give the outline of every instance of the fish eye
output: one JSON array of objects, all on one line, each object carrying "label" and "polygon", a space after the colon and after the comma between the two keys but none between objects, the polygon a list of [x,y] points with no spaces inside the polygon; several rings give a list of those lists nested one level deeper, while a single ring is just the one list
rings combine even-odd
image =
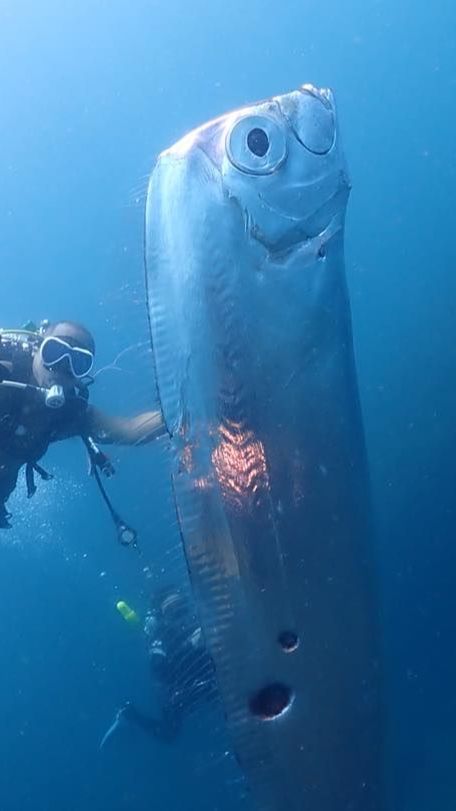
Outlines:
[{"label": "fish eye", "polygon": [[262,175],[271,174],[279,168],[286,158],[287,152],[287,141],[284,129],[280,122],[271,116],[265,115],[246,115],[234,121],[226,136],[226,151],[228,159],[235,168],[245,173],[255,175]]},{"label": "fish eye", "polygon": [[253,154],[259,157],[264,157],[269,149],[269,139],[267,133],[262,129],[258,127],[254,127],[247,135],[247,146]]}]

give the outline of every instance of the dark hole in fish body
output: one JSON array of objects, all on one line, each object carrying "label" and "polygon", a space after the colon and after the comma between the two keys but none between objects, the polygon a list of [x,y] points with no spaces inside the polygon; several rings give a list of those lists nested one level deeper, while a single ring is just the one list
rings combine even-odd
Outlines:
[{"label": "dark hole in fish body", "polygon": [[267,133],[260,128],[254,128],[248,133],[247,140],[247,144],[250,151],[255,155],[259,157],[264,157],[269,149],[269,139]]},{"label": "dark hole in fish body", "polygon": [[298,636],[295,632],[291,631],[284,631],[279,634],[278,639],[279,644],[284,652],[289,653],[293,652],[297,649],[299,644],[299,640]]},{"label": "dark hole in fish body", "polygon": [[252,715],[261,720],[272,720],[276,718],[289,708],[293,700],[293,691],[286,685],[276,682],[262,688],[251,697],[249,703],[249,708]]},{"label": "dark hole in fish body", "polygon": [[326,255],[326,250],[324,246],[321,246],[318,251],[318,258],[323,259]]}]

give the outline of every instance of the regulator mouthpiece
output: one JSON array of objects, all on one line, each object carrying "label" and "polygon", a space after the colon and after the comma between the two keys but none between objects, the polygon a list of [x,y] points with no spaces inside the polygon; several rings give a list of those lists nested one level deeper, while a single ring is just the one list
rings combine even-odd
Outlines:
[{"label": "regulator mouthpiece", "polygon": [[48,408],[55,409],[61,408],[65,403],[65,396],[63,387],[59,385],[53,385],[48,389],[46,390],[45,397],[45,403]]}]

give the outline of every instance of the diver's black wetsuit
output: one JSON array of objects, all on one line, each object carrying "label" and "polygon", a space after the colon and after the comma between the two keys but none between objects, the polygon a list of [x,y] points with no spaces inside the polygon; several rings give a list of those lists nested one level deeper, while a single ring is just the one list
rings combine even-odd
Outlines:
[{"label": "diver's black wetsuit", "polygon": [[200,627],[185,601],[179,598],[179,602],[160,616],[155,639],[149,647],[151,675],[152,680],[161,687],[161,711],[158,717],[145,714],[129,702],[119,711],[124,719],[163,742],[170,743],[176,739],[186,718],[194,708],[207,701],[214,695],[215,679],[214,665],[204,644]]},{"label": "diver's black wetsuit", "polygon": [[[6,529],[10,527],[6,502],[16,486],[19,471],[25,464],[28,496],[32,496],[35,491],[34,473],[38,473],[42,478],[50,478],[38,463],[51,443],[77,436],[82,437],[91,456],[92,463],[109,475],[113,472],[106,457],[96,449],[93,443],[106,444],[139,445],[153,440],[164,432],[163,422],[159,411],[151,411],[129,418],[107,415],[88,403],[88,389],[80,380],[72,379],[70,385],[66,385],[64,404],[57,408],[49,408],[43,392],[34,376],[34,359],[42,336],[31,332],[29,340],[21,340],[21,330],[17,333],[8,333],[9,338],[0,334],[0,382],[8,381],[28,385],[26,390],[0,386],[0,529]],[[91,448],[86,444],[89,437],[93,440]]]},{"label": "diver's black wetsuit", "polygon": [[[27,488],[29,497],[36,491],[32,473],[37,472],[44,478],[48,477],[38,463],[51,443],[86,432],[87,398],[75,390],[74,395],[67,398],[65,403],[61,408],[53,409],[47,407],[42,396],[32,390],[26,391],[0,387],[0,528],[9,528],[8,513],[5,506],[7,499],[15,489],[19,472],[22,466],[26,465]],[[20,362],[2,361],[0,356],[0,381],[9,380],[34,385],[31,354],[24,354]]]}]

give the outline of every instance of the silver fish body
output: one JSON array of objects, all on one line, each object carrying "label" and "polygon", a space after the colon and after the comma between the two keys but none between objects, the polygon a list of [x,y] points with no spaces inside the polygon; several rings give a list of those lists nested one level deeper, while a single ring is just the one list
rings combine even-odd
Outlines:
[{"label": "silver fish body", "polygon": [[332,93],[306,85],[297,91],[227,114],[199,128],[160,155],[150,181],[146,214],[146,253],[149,313],[159,394],[172,449],[175,502],[192,585],[207,646],[213,659],[229,734],[260,811],[382,811],[383,796],[381,684],[368,477],[354,363],[350,312],[344,271],[343,232],[349,184]]}]

